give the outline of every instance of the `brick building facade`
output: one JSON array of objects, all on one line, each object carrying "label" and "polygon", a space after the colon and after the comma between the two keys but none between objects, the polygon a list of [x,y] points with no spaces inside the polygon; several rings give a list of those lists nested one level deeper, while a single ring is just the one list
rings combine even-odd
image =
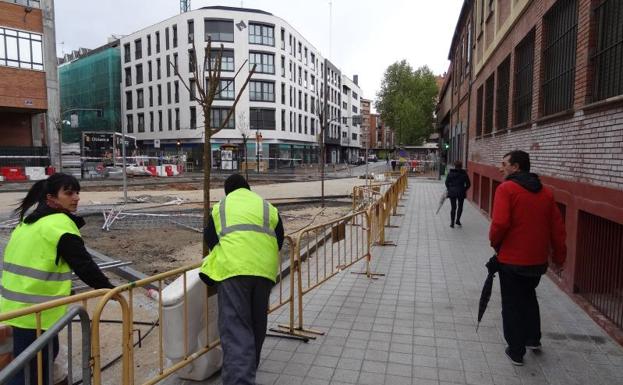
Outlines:
[{"label": "brick building facade", "polygon": [[53,0],[16,2],[1,0],[0,5],[0,153],[0,166],[46,166],[50,164],[49,153],[49,146],[56,138],[54,124],[49,122],[51,115],[46,113],[50,109],[58,109],[58,94],[53,19]]},{"label": "brick building facade", "polygon": [[[553,191],[566,222],[568,254],[564,272],[558,279],[559,284],[579,301],[600,311],[618,328],[623,328],[623,301],[618,294],[623,286],[623,162],[623,29],[623,2],[612,0],[479,0],[465,2],[452,44],[450,69],[455,85],[461,70],[456,67],[468,68],[471,78],[467,86],[468,111],[462,111],[461,97],[452,99],[451,109],[458,112],[459,122],[467,115],[467,137],[465,145],[468,170],[473,184],[469,198],[488,216],[491,211],[496,188],[503,180],[497,168],[504,154],[517,148],[531,153],[532,168]],[[466,41],[469,48],[466,56],[474,61],[466,64],[456,48]],[[464,25],[472,25],[466,34]]]}]

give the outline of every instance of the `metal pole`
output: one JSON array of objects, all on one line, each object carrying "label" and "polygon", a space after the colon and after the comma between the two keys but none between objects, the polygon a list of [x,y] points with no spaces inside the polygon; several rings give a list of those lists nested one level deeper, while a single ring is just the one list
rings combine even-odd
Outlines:
[{"label": "metal pole", "polygon": [[122,156],[123,178],[123,186],[124,200],[124,204],[127,204],[127,183],[126,160],[126,127],[123,123],[122,126]]}]

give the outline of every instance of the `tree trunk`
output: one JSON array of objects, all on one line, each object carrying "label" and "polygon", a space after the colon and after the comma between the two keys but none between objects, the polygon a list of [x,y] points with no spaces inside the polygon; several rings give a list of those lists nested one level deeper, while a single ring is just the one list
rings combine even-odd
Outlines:
[{"label": "tree trunk", "polygon": [[[210,112],[210,108],[204,108],[204,125],[205,135],[203,159],[204,170],[203,197],[204,203],[203,224],[203,228],[206,228],[211,214],[210,207],[210,188],[211,166],[211,128],[209,122]],[[202,257],[208,256],[209,250],[207,243],[203,239],[203,250]]]}]

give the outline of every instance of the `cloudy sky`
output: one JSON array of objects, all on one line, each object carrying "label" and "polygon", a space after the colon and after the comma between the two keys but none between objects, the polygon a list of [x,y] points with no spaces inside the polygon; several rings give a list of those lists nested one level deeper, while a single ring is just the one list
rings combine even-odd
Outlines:
[{"label": "cloudy sky", "polygon": [[[442,74],[448,67],[447,57],[451,40],[463,0],[262,0],[192,0],[192,9],[208,6],[220,5],[261,9],[283,19],[296,29],[349,77],[358,73],[364,97],[374,99],[380,85],[384,71],[392,63],[405,59],[415,68],[427,64],[435,74]],[[94,48],[106,43],[108,36],[128,34],[165,19],[179,13],[179,0],[55,0],[57,44],[57,56],[80,47]]]}]

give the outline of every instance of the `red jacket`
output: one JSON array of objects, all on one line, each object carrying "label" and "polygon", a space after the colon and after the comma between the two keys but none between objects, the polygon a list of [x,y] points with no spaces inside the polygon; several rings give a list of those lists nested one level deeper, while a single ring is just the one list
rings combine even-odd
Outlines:
[{"label": "red jacket", "polygon": [[541,265],[547,263],[550,253],[555,264],[562,265],[566,259],[565,229],[560,212],[556,204],[550,189],[543,187],[535,174],[522,173],[518,176],[514,174],[506,181],[499,185],[495,193],[492,219],[489,234],[491,246],[498,251],[498,260],[502,263],[525,266],[532,265]]}]

